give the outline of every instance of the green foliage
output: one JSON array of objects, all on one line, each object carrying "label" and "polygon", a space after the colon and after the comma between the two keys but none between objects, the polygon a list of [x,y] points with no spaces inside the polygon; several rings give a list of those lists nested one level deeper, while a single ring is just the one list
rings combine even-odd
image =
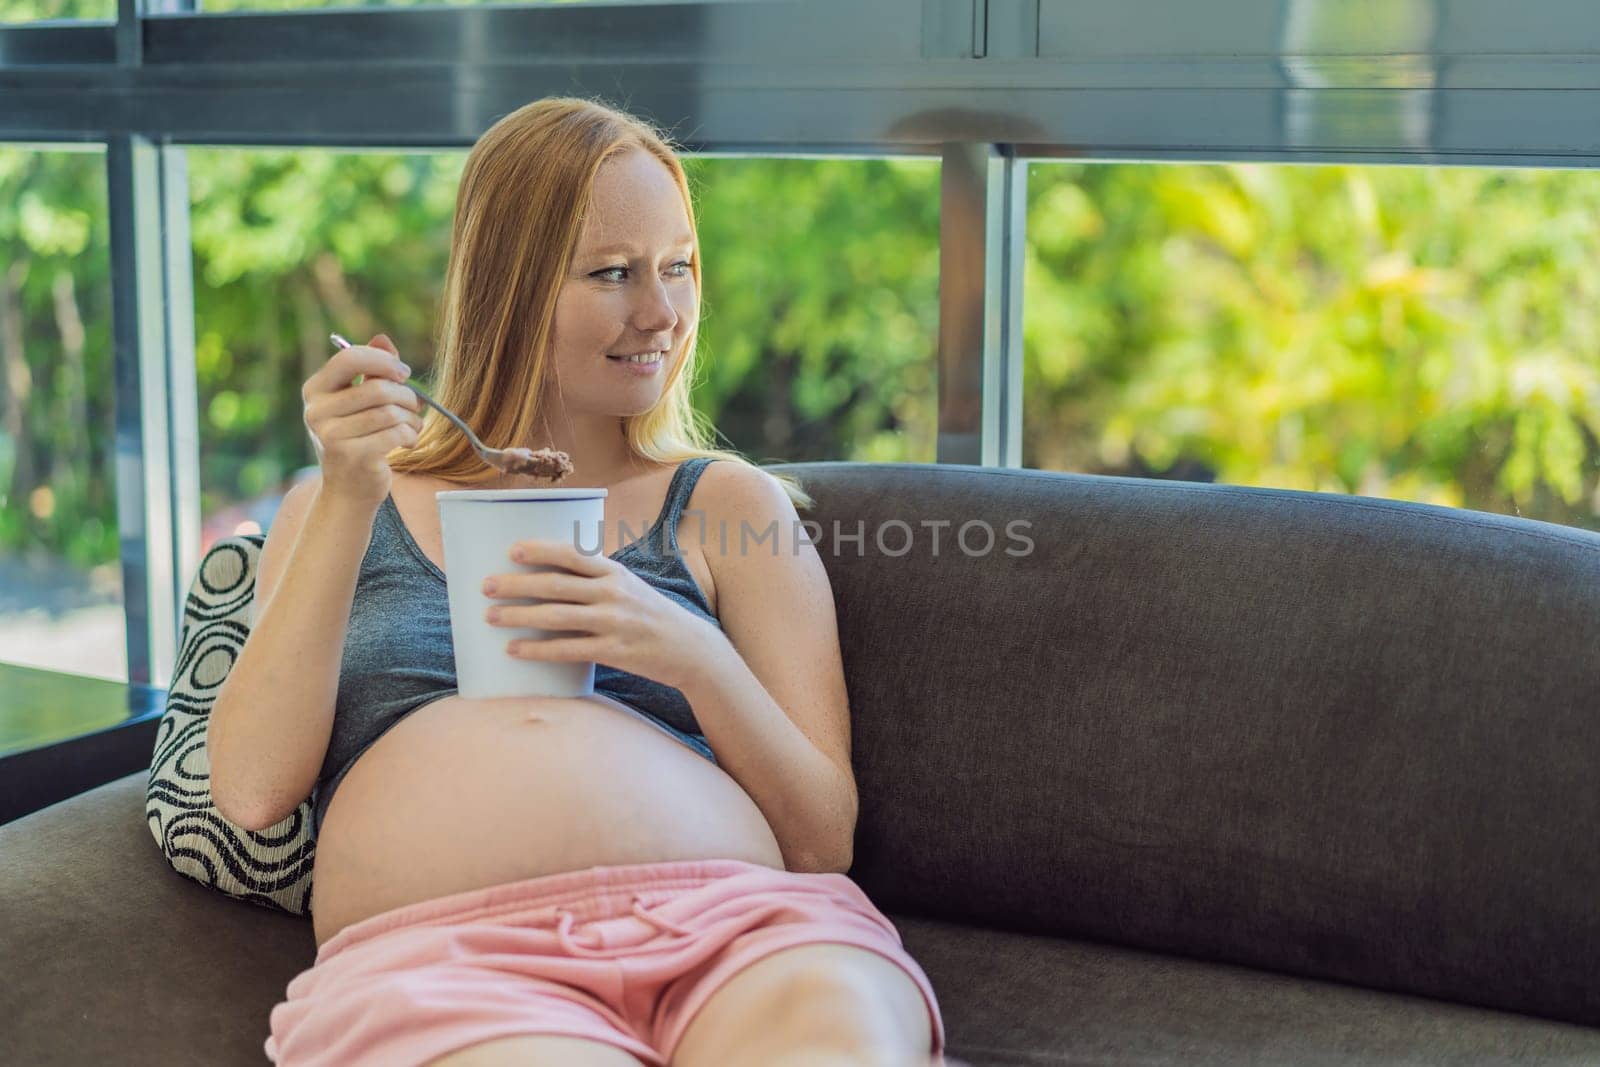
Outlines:
[{"label": "green foliage", "polygon": [[117,17],[117,0],[0,0],[0,23],[20,23],[44,20],[92,20],[115,21]]},{"label": "green foliage", "polygon": [[361,341],[380,331],[391,334],[414,367],[424,368],[448,249],[448,225],[463,154],[397,155],[384,153],[197,148],[189,151],[198,387],[202,442],[202,511],[205,515],[285,481],[295,469],[315,461],[302,423],[301,384],[332,352],[326,335],[335,330]]},{"label": "green foliage", "polygon": [[103,151],[96,149],[41,152],[0,148],[0,550],[38,546],[83,568],[117,558],[116,501],[111,459],[115,427],[107,219]]},{"label": "green foliage", "polygon": [[[1599,529],[1600,364],[1596,361],[1600,185],[1588,173],[1368,167],[1098,165],[1042,164],[1030,170],[1025,333],[1025,460],[1045,469],[1215,477],[1219,481],[1422,500]],[[931,462],[935,442],[939,168],[934,161],[912,160],[688,159],[706,274],[697,403],[733,446],[760,460],[828,458]],[[204,515],[267,491],[313,460],[301,419],[300,384],[330,355],[329,330],[360,339],[384,330],[426,380],[461,153],[411,154],[206,148],[189,152]],[[0,445],[0,552],[34,546],[86,566],[116,559],[110,285],[102,152],[0,149]]]},{"label": "green foliage", "polygon": [[1594,266],[1600,257],[1600,183],[1588,172],[1380,167],[1069,165],[1032,167],[1027,279],[1025,452],[1029,465],[1059,469],[1164,471],[1181,461],[1202,463],[1219,481],[1408,499],[1600,529],[1600,310]]},{"label": "green foliage", "polygon": [[701,159],[686,161],[695,198],[705,273],[700,349],[704,369],[695,401],[736,447],[762,461],[834,458],[932,462],[936,435],[936,395],[931,356],[937,339],[939,167],[930,161],[883,160]]},{"label": "green foliage", "polygon": [[[688,160],[708,269],[696,401],[733,446],[763,459],[846,458],[932,460],[935,428],[931,354],[937,322],[938,166],[927,161]],[[465,153],[415,154],[198,148],[189,151],[203,515],[257,495],[314,461],[303,427],[299,385],[328,357],[330,329],[361,339],[386,331],[426,380],[456,185]],[[98,328],[97,366],[110,367],[103,159],[79,156],[76,187],[59,178],[62,156],[13,150],[0,153],[0,194],[33,222],[3,231],[32,276],[70,261],[97,285],[100,302],[84,318]],[[0,465],[0,487],[27,475],[5,506],[0,548],[35,545],[88,558],[115,559],[116,541],[87,532],[115,527],[111,467],[110,376],[94,380],[104,416],[92,453],[67,466],[93,481],[101,495],[81,512],[59,495],[48,516],[28,509],[54,431],[71,436],[82,423],[49,419],[49,391],[34,393],[26,419],[28,466]],[[29,291],[23,361],[38,375],[54,365],[62,346],[46,292],[37,281]],[[77,238],[87,219],[101,228],[86,250]],[[92,197],[78,186],[97,181]]]}]

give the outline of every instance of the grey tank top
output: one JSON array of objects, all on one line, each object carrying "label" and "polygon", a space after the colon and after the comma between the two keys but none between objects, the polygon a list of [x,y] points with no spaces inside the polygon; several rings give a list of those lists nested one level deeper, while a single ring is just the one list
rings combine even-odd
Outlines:
[{"label": "grey tank top", "polygon": [[[445,576],[413,540],[389,495],[376,513],[369,547],[361,563],[345,639],[330,743],[312,794],[314,834],[319,835],[329,801],[351,767],[376,740],[420,706],[458,692]],[[697,480],[712,458],[699,457],[682,462],[674,473],[662,511],[645,535],[608,557],[626,566],[671,600],[722,628],[678,551],[677,527]],[[713,763],[717,762],[687,700],[678,689],[602,664],[596,664],[595,690],[625,704]]]}]

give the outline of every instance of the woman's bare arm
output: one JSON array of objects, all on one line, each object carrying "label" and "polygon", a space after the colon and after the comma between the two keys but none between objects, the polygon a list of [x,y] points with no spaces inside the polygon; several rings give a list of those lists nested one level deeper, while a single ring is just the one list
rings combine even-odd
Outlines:
[{"label": "woman's bare arm", "polygon": [[410,374],[387,337],[379,334],[370,345],[345,347],[309,377],[302,388],[306,421],[322,473],[287,493],[269,530],[259,562],[256,619],[211,711],[206,740],[213,803],[227,819],[249,830],[266,829],[283,820],[311,793],[331,739],[342,653],[360,567],[370,542],[373,521],[393,482],[386,456],[395,447],[415,444],[421,425],[418,394],[400,384]]},{"label": "woman's bare arm", "polygon": [[330,742],[342,651],[360,565],[369,544],[375,508],[321,493],[320,476],[294,487],[285,497],[270,528],[258,564],[255,623],[213,706],[206,739],[213,802],[226,818],[247,830],[266,829],[285,818],[311,793]]},{"label": "woman's bare arm", "polygon": [[[851,868],[859,802],[851,758],[850,710],[831,583],[815,546],[799,537],[798,515],[779,482],[763,470],[732,463],[714,463],[705,470],[692,499],[718,533],[704,543],[718,593],[718,614],[726,641],[715,644],[696,663],[696,678],[681,688],[722,768],[752,797],[772,828],[789,871],[842,872]],[[725,529],[729,548],[720,551]]]}]

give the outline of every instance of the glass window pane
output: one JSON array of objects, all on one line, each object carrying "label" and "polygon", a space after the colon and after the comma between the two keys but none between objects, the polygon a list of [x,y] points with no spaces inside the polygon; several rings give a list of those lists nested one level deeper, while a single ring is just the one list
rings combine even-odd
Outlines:
[{"label": "glass window pane", "polygon": [[[439,6],[471,6],[487,4],[505,5],[507,0],[197,0],[203,13],[216,13],[232,11],[294,11],[314,9],[383,7]],[[516,0],[516,6],[539,6],[576,3],[607,4],[625,3],[634,5],[654,3],[678,3],[682,0]]]},{"label": "glass window pane", "polygon": [[[935,454],[939,164],[928,160],[691,158],[684,160],[696,201],[705,282],[696,404],[734,448],[759,461],[831,459],[932,462]],[[194,259],[203,549],[231,534],[264,530],[293,479],[316,468],[304,422],[300,386],[331,354],[330,330],[360,342],[385,331],[423,382],[431,371],[435,316],[447,259],[450,225],[464,152],[406,154],[194,148],[189,153]]]},{"label": "glass window pane", "polygon": [[266,530],[280,500],[296,477],[315,470],[315,455],[304,427],[301,384],[331,356],[330,331],[362,343],[380,331],[390,335],[421,381],[430,372],[434,312],[445,268],[454,192],[465,153],[393,153],[195,148],[188,152],[191,199],[203,552],[223,536]]},{"label": "glass window pane", "polygon": [[[197,13],[221,13],[242,11],[263,12],[282,12],[342,8],[505,5],[508,0],[197,0]],[[0,23],[22,23],[43,20],[117,20],[117,0],[0,0]],[[682,0],[514,0],[518,6],[582,3],[597,4],[624,4],[678,3]]]},{"label": "glass window pane", "polygon": [[737,450],[759,462],[822,460],[934,462],[936,451],[940,163],[935,159],[827,159],[700,158],[685,161],[696,200],[706,279],[700,345],[707,371],[696,402]]},{"label": "glass window pane", "polygon": [[104,151],[99,146],[67,149],[0,146],[0,661],[127,681],[126,630],[122,601],[114,464],[114,388],[108,220]]},{"label": "glass window pane", "polygon": [[1482,510],[1600,531],[1600,176],[1591,171],[1419,167],[1037,163],[1030,168],[1026,275],[1024,460],[1031,467],[1355,494]]},{"label": "glass window pane", "polygon": [[0,23],[22,23],[46,20],[100,20],[115,21],[117,17],[117,0],[0,0]]}]

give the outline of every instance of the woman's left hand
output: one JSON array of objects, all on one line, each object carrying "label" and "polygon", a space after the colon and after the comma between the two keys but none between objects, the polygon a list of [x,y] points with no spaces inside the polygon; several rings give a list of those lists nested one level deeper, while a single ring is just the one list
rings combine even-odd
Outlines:
[{"label": "woman's left hand", "polygon": [[512,639],[507,649],[515,658],[544,661],[591,661],[682,689],[693,669],[725,635],[708,622],[684,609],[631,571],[605,555],[587,555],[568,542],[527,539],[514,544],[511,557],[518,564],[559,568],[551,571],[494,574],[485,582],[484,593],[492,599],[538,598],[546,604],[496,604],[488,609],[488,621],[494,626],[575,632],[541,639],[524,636]]}]

